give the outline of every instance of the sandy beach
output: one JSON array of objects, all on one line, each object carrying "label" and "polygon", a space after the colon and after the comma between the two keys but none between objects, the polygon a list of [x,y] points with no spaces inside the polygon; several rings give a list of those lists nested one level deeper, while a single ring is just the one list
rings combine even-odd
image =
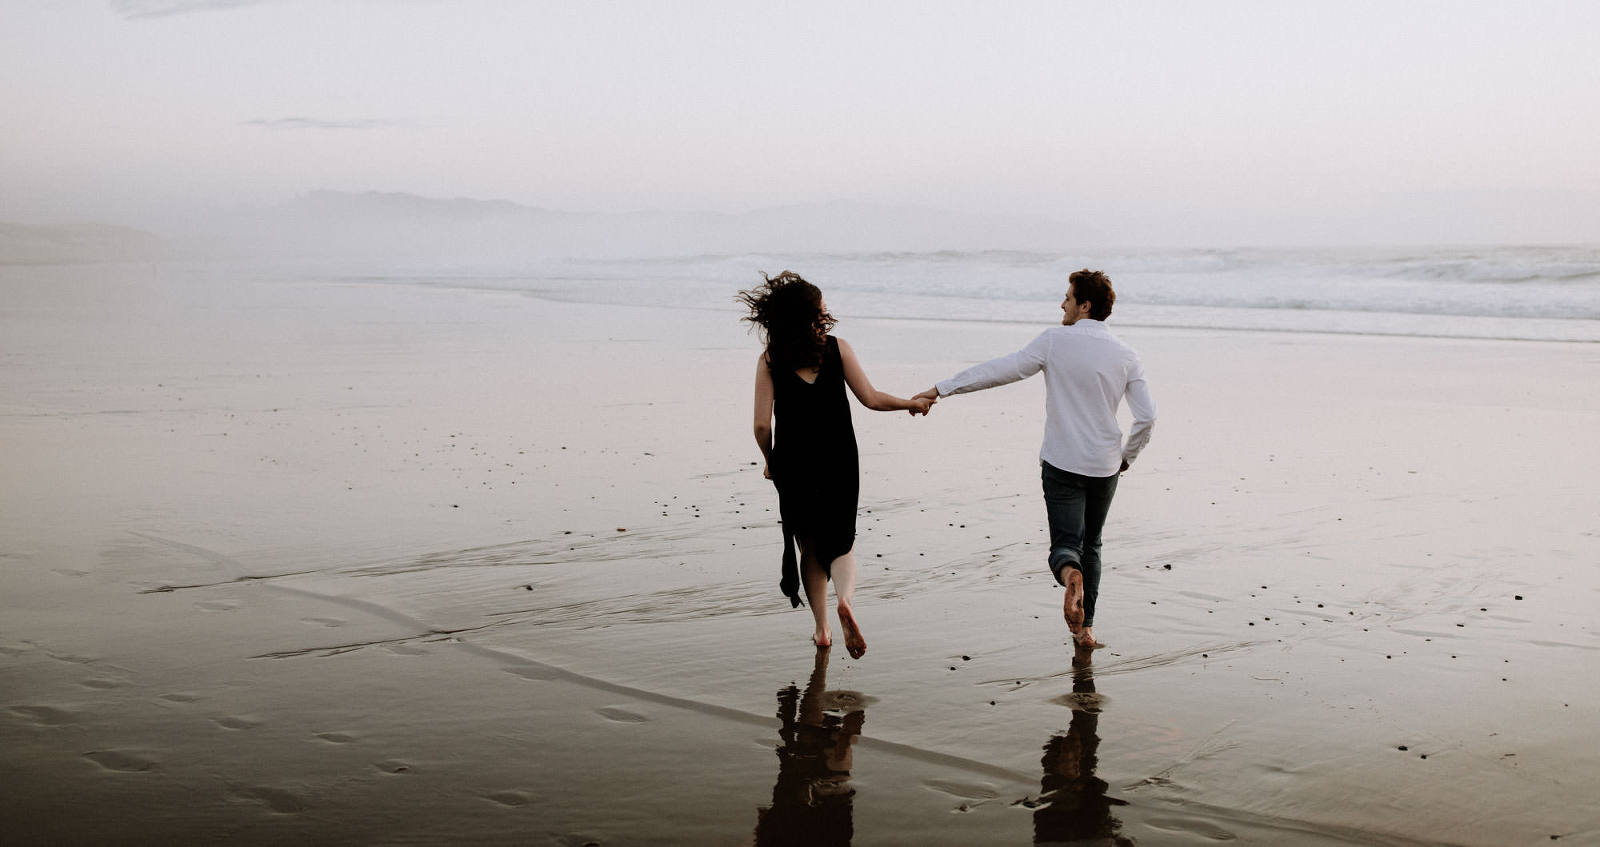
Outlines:
[{"label": "sandy beach", "polygon": [[[1160,411],[1151,445],[1121,483],[1109,522],[1097,634],[1110,646],[1075,660],[1047,569],[1037,461],[1043,388],[1038,380],[941,402],[927,419],[854,409],[862,466],[858,611],[870,648],[861,660],[812,650],[807,610],[792,610],[777,588],[781,535],[748,422],[756,344],[728,299],[668,309],[575,303],[461,286],[261,278],[220,266],[0,266],[0,744],[0,827],[7,843],[834,844],[1600,844],[1595,755],[1600,748],[1600,497],[1600,345],[1109,325],[1141,353]],[[840,326],[880,388],[908,395],[974,362],[1016,349],[1060,315],[1043,301],[1038,324],[856,319],[830,296]]]}]

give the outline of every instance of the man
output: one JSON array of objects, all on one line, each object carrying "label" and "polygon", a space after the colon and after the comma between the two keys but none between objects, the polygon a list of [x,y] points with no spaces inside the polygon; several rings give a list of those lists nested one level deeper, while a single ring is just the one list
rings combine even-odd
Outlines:
[{"label": "man", "polygon": [[[935,399],[1015,382],[1044,370],[1046,382],[1046,423],[1041,455],[1041,475],[1050,533],[1049,566],[1057,581],[1066,588],[1064,615],[1078,647],[1103,647],[1092,633],[1101,572],[1101,533],[1121,472],[1127,470],[1149,439],[1156,413],[1138,356],[1104,326],[1116,297],[1109,278],[1103,272],[1084,269],[1071,274],[1064,301],[1062,326],[1046,330],[1020,351],[970,368],[916,396]],[[1125,443],[1115,414],[1125,395],[1134,421]]]}]

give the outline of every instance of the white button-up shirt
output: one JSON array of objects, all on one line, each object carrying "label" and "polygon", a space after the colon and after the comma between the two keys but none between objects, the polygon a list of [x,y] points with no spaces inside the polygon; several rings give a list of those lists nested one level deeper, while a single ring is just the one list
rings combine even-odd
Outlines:
[{"label": "white button-up shirt", "polygon": [[[1046,422],[1040,459],[1056,468],[1096,478],[1115,475],[1124,461],[1131,464],[1149,440],[1156,413],[1140,361],[1134,351],[1114,336],[1102,321],[1083,318],[1071,325],[1054,327],[1043,332],[1020,351],[969,368],[936,385],[940,397],[985,389],[1017,381],[1044,370],[1046,383]],[[1117,409],[1125,395],[1134,421],[1125,444],[1117,418]]]}]

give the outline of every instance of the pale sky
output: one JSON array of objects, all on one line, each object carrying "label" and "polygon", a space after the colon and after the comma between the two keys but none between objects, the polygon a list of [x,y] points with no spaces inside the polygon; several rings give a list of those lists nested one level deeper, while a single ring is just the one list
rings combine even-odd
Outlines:
[{"label": "pale sky", "polygon": [[1447,214],[1461,196],[1543,203],[1557,230],[1600,194],[1600,2],[1118,2],[962,3],[536,2],[532,0],[2,0],[0,21],[0,221],[97,220],[128,223],[215,208],[277,203],[313,189],[404,191],[439,197],[500,198],[559,209],[744,209],[833,198],[1079,219],[1089,215],[1150,240],[1252,225],[1269,234],[1313,227],[1325,212],[1398,204]]}]

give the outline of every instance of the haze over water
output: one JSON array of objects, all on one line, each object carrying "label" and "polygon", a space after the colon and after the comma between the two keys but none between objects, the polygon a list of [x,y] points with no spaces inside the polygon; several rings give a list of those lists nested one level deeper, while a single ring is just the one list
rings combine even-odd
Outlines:
[{"label": "haze over water", "polygon": [[[1030,3],[997,10],[977,6],[827,3],[770,11],[728,2],[555,6],[500,0],[384,4],[367,0],[21,0],[0,11],[0,107],[7,115],[0,173],[0,221],[42,224],[90,220],[141,227],[178,239],[229,212],[274,207],[316,190],[408,192],[436,198],[469,197],[575,212],[692,211],[728,213],[841,200],[1055,220],[1069,248],[1310,244],[1556,244],[1600,241],[1600,173],[1593,167],[1592,140],[1600,135],[1600,88],[1588,34],[1600,30],[1600,9],[1589,3],[1234,3],[1105,6],[1089,3]],[[993,243],[936,245],[932,250],[1009,247]]]},{"label": "haze over water", "polygon": [[[0,6],[0,473],[0,826],[8,843],[549,843],[553,844],[1008,843],[1470,844],[1596,843],[1592,752],[1600,741],[1595,502],[1600,372],[1600,65],[1593,61],[1600,3],[949,3],[536,3],[496,0],[11,0]],[[806,618],[776,592],[780,527],[749,428],[751,365],[759,350],[732,295],[785,268],[817,281],[877,386],[902,395],[1020,345],[1059,320],[1065,275],[1084,266],[1108,270],[1120,293],[1110,326],[1143,357],[1160,410],[1153,442],[1118,485],[1093,662],[1068,647],[1038,500],[1041,380],[943,400],[928,419],[852,411],[862,461],[859,612],[873,647],[861,660],[814,651]]]}]

